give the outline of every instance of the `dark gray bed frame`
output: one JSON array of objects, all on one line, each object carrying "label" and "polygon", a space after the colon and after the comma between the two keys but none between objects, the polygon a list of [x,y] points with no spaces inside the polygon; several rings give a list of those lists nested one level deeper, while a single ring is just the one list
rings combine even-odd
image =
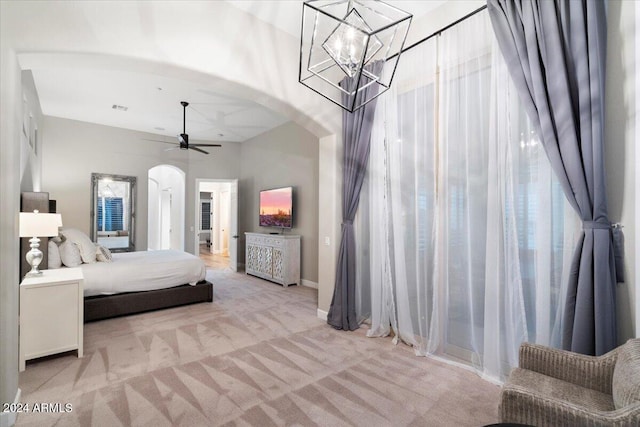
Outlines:
[{"label": "dark gray bed frame", "polygon": [[193,286],[188,284],[166,289],[123,293],[112,295],[103,295],[84,297],[84,323],[88,322],[161,309],[202,302],[213,302],[213,285],[206,281],[202,281]]}]

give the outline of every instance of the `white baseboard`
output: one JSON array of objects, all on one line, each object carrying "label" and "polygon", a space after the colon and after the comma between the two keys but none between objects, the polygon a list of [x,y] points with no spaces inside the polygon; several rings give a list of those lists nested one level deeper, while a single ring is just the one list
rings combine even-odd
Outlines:
[{"label": "white baseboard", "polygon": [[328,317],[328,312],[320,309],[318,307],[317,312],[317,317],[321,319],[322,320],[326,321]]},{"label": "white baseboard", "polygon": [[301,279],[301,282],[302,286],[318,289],[318,283],[309,280],[303,279]]},{"label": "white baseboard", "polygon": [[[2,412],[0,415],[0,427],[10,427],[14,425],[16,421],[17,416],[17,412]],[[16,393],[16,396],[13,403],[17,405],[20,401],[21,394],[21,390],[19,387]]]}]

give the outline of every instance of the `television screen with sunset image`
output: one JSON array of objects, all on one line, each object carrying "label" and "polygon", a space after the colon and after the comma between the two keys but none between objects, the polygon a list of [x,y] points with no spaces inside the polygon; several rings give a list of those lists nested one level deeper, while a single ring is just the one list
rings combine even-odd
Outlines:
[{"label": "television screen with sunset image", "polygon": [[292,228],[293,187],[285,187],[276,189],[264,190],[260,192],[260,202],[259,225],[265,227],[288,228]]}]

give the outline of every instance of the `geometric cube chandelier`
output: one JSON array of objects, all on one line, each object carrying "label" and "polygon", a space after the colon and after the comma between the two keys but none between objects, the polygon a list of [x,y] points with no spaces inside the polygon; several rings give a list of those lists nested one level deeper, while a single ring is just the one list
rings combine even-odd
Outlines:
[{"label": "geometric cube chandelier", "polygon": [[[411,21],[412,15],[380,1],[352,0],[309,0],[304,2],[303,7],[299,78],[301,83],[345,109],[352,112],[361,107],[389,89],[401,54]],[[376,90],[365,90],[373,85],[377,86]]]}]

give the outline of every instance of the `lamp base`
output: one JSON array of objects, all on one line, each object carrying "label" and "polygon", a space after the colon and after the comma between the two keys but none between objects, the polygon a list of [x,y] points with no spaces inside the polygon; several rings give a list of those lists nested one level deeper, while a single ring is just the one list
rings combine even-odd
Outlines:
[{"label": "lamp base", "polygon": [[43,253],[39,250],[39,246],[40,238],[34,237],[30,239],[30,244],[31,249],[26,255],[26,259],[29,264],[32,268],[24,277],[34,277],[41,276],[43,273],[38,268],[43,258]]},{"label": "lamp base", "polygon": [[39,270],[36,270],[32,269],[32,270],[25,274],[25,278],[30,277],[38,277],[43,275],[43,272]]}]

